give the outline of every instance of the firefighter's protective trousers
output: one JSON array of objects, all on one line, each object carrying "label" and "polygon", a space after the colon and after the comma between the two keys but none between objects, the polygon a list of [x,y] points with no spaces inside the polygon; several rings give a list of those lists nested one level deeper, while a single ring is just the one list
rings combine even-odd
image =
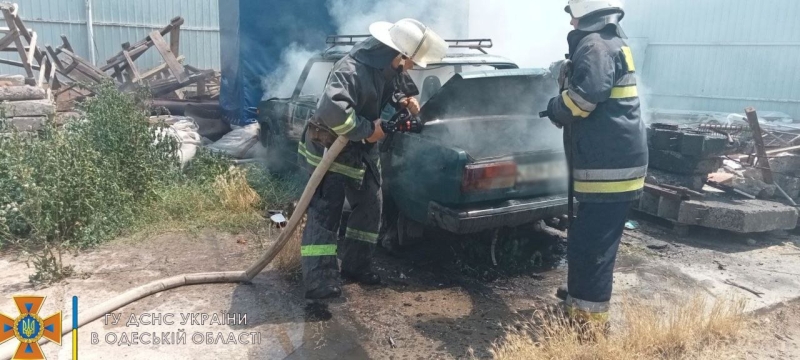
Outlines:
[{"label": "firefighter's protective trousers", "polygon": [[586,320],[605,320],[612,292],[613,273],[617,252],[625,223],[632,202],[617,202],[613,203],[580,203],[578,207],[577,218],[570,228],[568,234],[568,289],[569,295],[567,299],[568,309],[582,313],[579,315],[590,318]]},{"label": "firefighter's protective trousers", "polygon": [[[301,253],[304,283],[307,291],[319,288],[323,286],[339,285],[339,269],[337,263],[337,254],[341,259],[342,272],[356,275],[370,270],[371,259],[377,242],[382,208],[382,196],[377,177],[369,173],[373,170],[367,170],[368,174],[360,187],[345,175],[333,172],[328,172],[312,198],[307,215],[307,224],[302,239]],[[350,205],[352,212],[346,224],[340,224],[345,198]],[[337,244],[339,226],[346,226],[344,240]]]}]

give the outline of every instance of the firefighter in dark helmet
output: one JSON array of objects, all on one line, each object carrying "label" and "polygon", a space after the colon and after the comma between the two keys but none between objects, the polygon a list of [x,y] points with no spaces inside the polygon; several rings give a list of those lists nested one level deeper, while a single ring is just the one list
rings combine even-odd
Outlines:
[{"label": "firefighter in dark helmet", "polygon": [[[403,96],[398,86],[407,71],[415,65],[425,67],[427,63],[441,60],[446,55],[447,45],[435,32],[418,21],[404,18],[396,23],[378,22],[370,26],[371,37],[358,44],[344,57],[334,65],[314,115],[308,122],[299,146],[301,161],[308,164],[312,171],[319,163],[326,150],[339,135],[351,141],[337,158],[313,196],[308,211],[307,223],[302,239],[301,251],[305,297],[309,299],[335,298],[341,295],[337,257],[341,258],[341,275],[364,284],[378,284],[382,280],[371,268],[372,254],[377,243],[382,207],[379,153],[375,143],[385,137],[380,125],[381,110],[387,105],[408,109],[415,116],[420,110],[416,98]],[[344,240],[341,247],[337,247],[337,235],[345,199],[353,210],[346,224]]]},{"label": "firefighter in dark helmet", "polygon": [[573,189],[578,205],[577,215],[568,232],[568,273],[567,286],[559,289],[568,315],[578,320],[606,324],[613,281],[613,271],[620,241],[630,206],[642,195],[648,164],[648,154],[645,123],[641,119],[633,56],[625,41],[626,37],[619,23],[625,14],[620,0],[570,0],[566,10],[572,17],[573,31],[568,35],[569,54],[560,77],[561,93],[550,101],[547,113],[553,123],[565,129],[565,146],[571,160]]}]

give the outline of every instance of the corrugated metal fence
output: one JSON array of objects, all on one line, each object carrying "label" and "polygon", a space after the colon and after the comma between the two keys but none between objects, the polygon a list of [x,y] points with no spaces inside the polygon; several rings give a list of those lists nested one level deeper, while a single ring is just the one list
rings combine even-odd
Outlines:
[{"label": "corrugated metal fence", "polygon": [[[92,58],[90,50],[94,49],[98,64],[104,64],[107,59],[120,51],[122,42],[135,43],[142,39],[151,31],[166,26],[173,17],[180,16],[186,20],[181,29],[180,53],[186,57],[186,63],[201,68],[220,69],[218,0],[17,0],[20,15],[28,27],[38,33],[40,46],[50,44],[57,48],[61,43],[60,35],[66,35],[78,55],[88,60]],[[136,61],[140,69],[146,69],[161,63],[161,58],[154,49]],[[94,43],[90,48],[87,23],[87,8],[91,5],[91,17],[94,36]],[[15,74],[22,73],[20,69],[10,66],[0,65],[0,74]],[[1,53],[0,57],[20,61],[14,53]]]},{"label": "corrugated metal fence", "polygon": [[647,94],[650,107],[671,109],[743,112],[744,107],[752,105],[759,109],[785,112],[800,121],[800,20],[800,1],[794,0],[658,0],[626,0],[627,15],[622,24],[630,38],[637,62],[641,64],[643,86],[640,90]]}]

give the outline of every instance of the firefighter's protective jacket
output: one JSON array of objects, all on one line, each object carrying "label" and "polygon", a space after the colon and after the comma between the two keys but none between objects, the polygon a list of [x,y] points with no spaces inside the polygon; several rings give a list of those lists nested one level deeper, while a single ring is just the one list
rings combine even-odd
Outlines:
[{"label": "firefighter's protective jacket", "polygon": [[635,67],[631,51],[622,38],[622,33],[617,24],[611,24],[596,32],[572,31],[568,39],[573,67],[568,86],[561,95],[551,100],[548,109],[552,121],[572,127],[572,142],[573,162],[575,196],[579,202],[617,202],[634,200],[640,197],[644,186],[648,162],[646,127],[640,116],[640,106],[635,75]]},{"label": "firefighter's protective jacket", "polygon": [[[374,120],[380,119],[383,108],[389,103],[396,107],[396,102],[403,98],[395,86],[399,73],[391,68],[391,61],[400,53],[371,37],[357,45],[345,56],[335,64],[329,76],[325,90],[318,102],[316,112],[310,121],[329,129],[338,136],[345,136],[351,141],[335,161],[330,171],[342,174],[353,180],[358,184],[362,183],[368,166],[378,178],[380,173],[379,154],[375,145],[361,142],[374,133]],[[302,161],[308,164],[310,172],[319,164],[325,151],[325,146],[309,139],[307,126],[298,148]]]}]

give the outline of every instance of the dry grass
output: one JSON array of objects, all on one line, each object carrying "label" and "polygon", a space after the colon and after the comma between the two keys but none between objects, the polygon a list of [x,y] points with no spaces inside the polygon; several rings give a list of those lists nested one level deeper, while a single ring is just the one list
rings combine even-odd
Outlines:
[{"label": "dry grass", "polygon": [[251,188],[247,180],[245,171],[239,168],[232,167],[226,174],[220,175],[216,178],[214,185],[214,190],[224,208],[229,211],[237,213],[242,213],[252,211],[261,202],[261,198],[255,190]]},{"label": "dry grass", "polygon": [[247,230],[255,231],[268,225],[259,213],[261,198],[247,183],[245,170],[233,168],[228,172],[217,177],[213,183],[200,185],[188,184],[178,184],[158,191],[159,200],[150,205],[139,217],[136,225],[131,229],[135,238],[152,236],[165,231],[195,231],[208,228],[213,228],[236,233]]},{"label": "dry grass", "polygon": [[623,317],[622,324],[612,329],[612,335],[604,336],[600,330],[589,330],[594,341],[582,341],[573,328],[562,317],[554,315],[539,315],[529,324],[522,326],[522,330],[509,332],[502,344],[497,344],[492,352],[497,359],[545,359],[584,360],[695,359],[716,358],[713,352],[735,342],[746,325],[745,302],[741,300],[722,300],[709,304],[704,297],[698,296],[690,301],[676,305],[669,305],[662,307],[646,306],[642,301],[626,301],[622,307]]},{"label": "dry grass", "polygon": [[302,235],[304,231],[306,223],[306,217],[304,217],[289,241],[275,258],[274,263],[275,268],[283,275],[291,279],[297,279],[301,274],[301,243]]}]

